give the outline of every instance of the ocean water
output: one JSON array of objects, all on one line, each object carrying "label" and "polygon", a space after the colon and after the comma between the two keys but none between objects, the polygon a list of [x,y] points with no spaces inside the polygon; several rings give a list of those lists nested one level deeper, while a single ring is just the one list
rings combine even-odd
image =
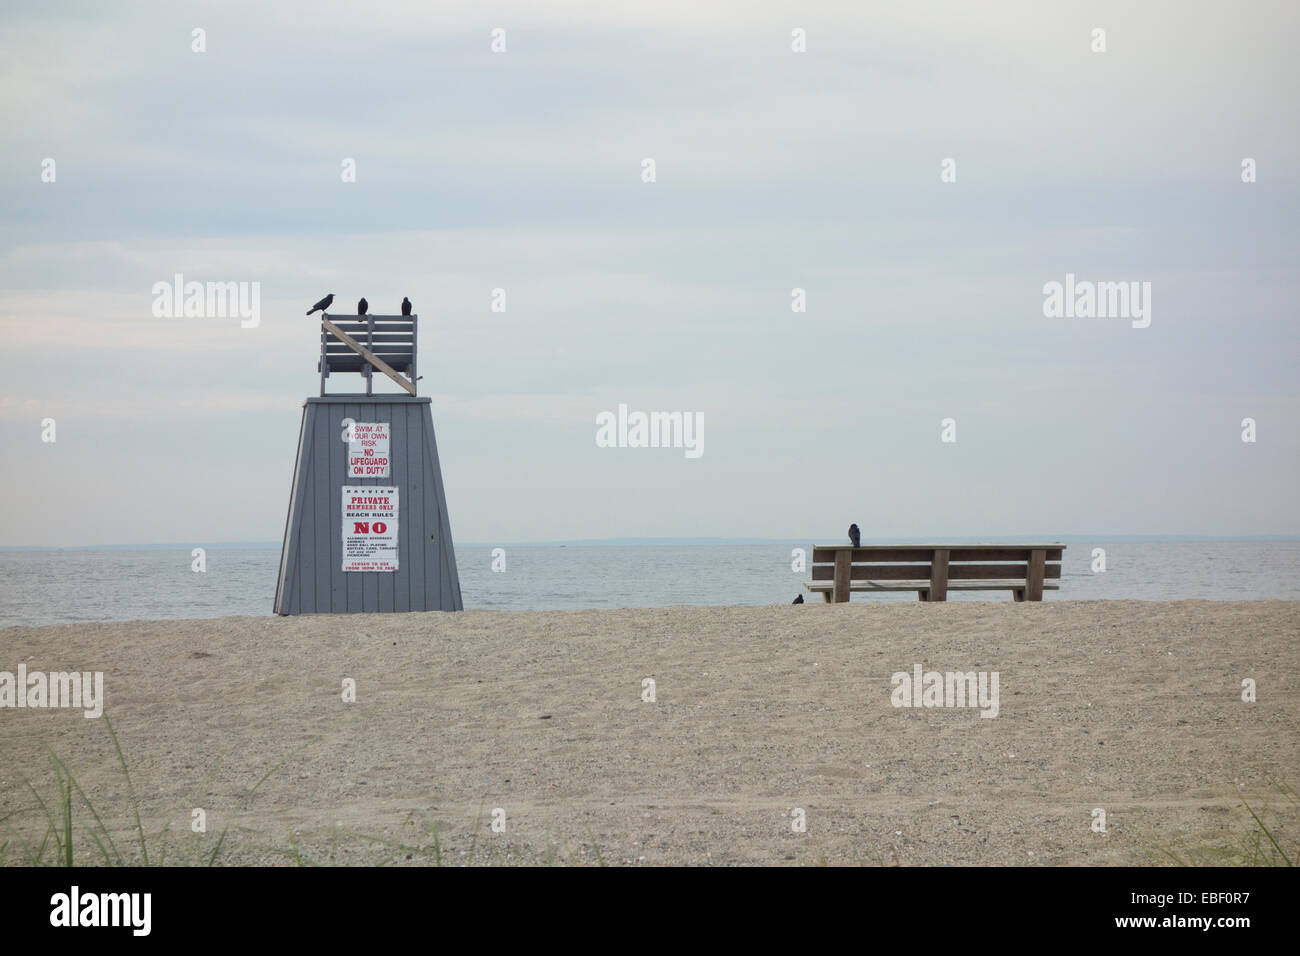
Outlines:
[{"label": "ocean water", "polygon": [[[492,572],[491,546],[460,546],[456,552],[465,608],[516,610],[789,603],[809,576],[791,571],[791,548],[811,549],[811,541],[767,544],[710,544],[605,546],[518,545],[505,547],[506,570]],[[189,549],[0,551],[0,627],[87,621],[194,618],[271,614],[279,560],[279,549],[227,549],[208,547],[206,572],[192,572]],[[1145,599],[1300,600],[1300,541],[1133,542],[1101,540],[1066,544],[1060,591],[1046,593],[1045,600]],[[1012,600],[1009,592],[956,592],[950,600]],[[915,593],[853,595],[853,600],[915,600]],[[1107,571],[1091,571],[1092,549],[1105,548]]]}]

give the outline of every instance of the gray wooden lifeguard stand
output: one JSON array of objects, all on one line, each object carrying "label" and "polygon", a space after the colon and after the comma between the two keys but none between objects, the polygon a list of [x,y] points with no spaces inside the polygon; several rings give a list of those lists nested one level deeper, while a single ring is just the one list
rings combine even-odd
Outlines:
[{"label": "gray wooden lifeguard stand", "polygon": [[[416,396],[417,316],[333,316],[321,315],[320,396],[305,399],[274,607],[276,614],[461,610],[463,606],[429,398]],[[366,381],[365,393],[326,393],[326,381],[334,373],[360,373]],[[357,457],[358,436],[382,435],[387,425],[387,454],[370,459]],[[402,387],[405,393],[374,394],[372,378],[378,371]],[[369,441],[367,456],[384,444]]]}]

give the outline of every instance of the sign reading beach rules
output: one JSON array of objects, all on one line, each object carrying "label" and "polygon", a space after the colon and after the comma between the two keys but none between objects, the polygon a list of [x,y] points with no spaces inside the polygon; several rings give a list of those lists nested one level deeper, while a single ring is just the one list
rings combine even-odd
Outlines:
[{"label": "sign reading beach rules", "polygon": [[342,572],[392,572],[398,570],[398,487],[352,487],[344,485],[342,489]]},{"label": "sign reading beach rules", "polygon": [[385,422],[381,423],[363,423],[357,422],[352,424],[348,446],[348,478],[383,478],[390,476],[390,424]]}]

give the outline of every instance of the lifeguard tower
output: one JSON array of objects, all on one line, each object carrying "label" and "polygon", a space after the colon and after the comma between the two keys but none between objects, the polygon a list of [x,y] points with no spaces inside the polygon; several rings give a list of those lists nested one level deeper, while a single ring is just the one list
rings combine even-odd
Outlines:
[{"label": "lifeguard tower", "polygon": [[[305,399],[274,607],[276,614],[462,610],[462,601],[429,398],[417,396],[416,364],[418,315],[321,315],[320,396]],[[327,380],[335,374],[359,374],[366,384],[364,393],[326,393]],[[404,393],[374,393],[376,372],[400,386]]]}]

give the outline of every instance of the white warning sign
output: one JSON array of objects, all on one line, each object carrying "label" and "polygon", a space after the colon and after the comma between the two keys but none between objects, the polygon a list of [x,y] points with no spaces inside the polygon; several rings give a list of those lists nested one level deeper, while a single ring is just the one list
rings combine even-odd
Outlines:
[{"label": "white warning sign", "polygon": [[398,487],[353,487],[344,485],[342,489],[342,572],[392,572],[398,570]]},{"label": "white warning sign", "polygon": [[382,478],[390,476],[390,423],[370,423],[354,422],[350,428],[348,447],[348,478]]}]

